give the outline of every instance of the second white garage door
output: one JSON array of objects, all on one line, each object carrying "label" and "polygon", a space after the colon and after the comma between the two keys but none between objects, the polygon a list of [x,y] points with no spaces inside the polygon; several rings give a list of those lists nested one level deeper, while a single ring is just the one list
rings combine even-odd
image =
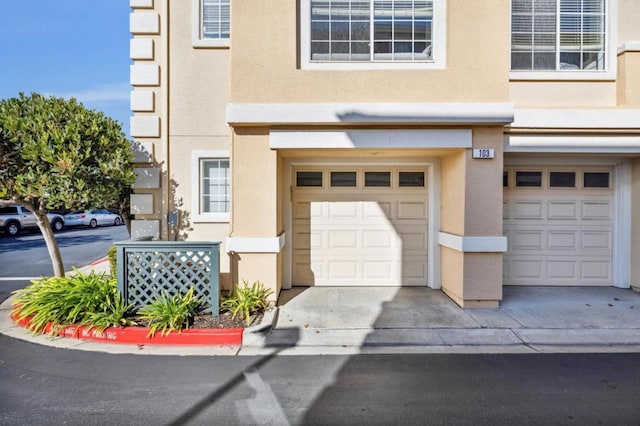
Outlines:
[{"label": "second white garage door", "polygon": [[413,168],[338,168],[325,167],[294,170],[293,205],[293,285],[344,286],[425,286],[427,282],[427,222],[428,216],[426,171]]},{"label": "second white garage door", "polygon": [[613,254],[613,207],[612,170],[608,168],[552,168],[518,167],[505,170],[504,195],[504,232],[508,239],[508,250],[504,257],[504,284],[527,285],[612,286]]}]

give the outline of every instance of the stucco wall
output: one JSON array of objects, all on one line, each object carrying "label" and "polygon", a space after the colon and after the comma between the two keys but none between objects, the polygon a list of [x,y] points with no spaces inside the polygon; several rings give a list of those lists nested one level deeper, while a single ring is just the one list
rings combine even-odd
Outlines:
[{"label": "stucco wall", "polygon": [[464,235],[465,229],[465,184],[466,150],[459,150],[443,157],[441,165],[441,184],[442,188],[441,195],[441,220],[440,229],[445,232],[457,235]]},{"label": "stucco wall", "polygon": [[267,128],[245,128],[236,130],[234,137],[232,173],[233,191],[232,206],[232,221],[233,225],[232,236],[237,237],[276,237],[280,230],[278,214],[278,164],[277,151],[269,149],[269,133]]},{"label": "stucco wall", "polygon": [[509,3],[501,0],[489,0],[471,3],[467,0],[447,0],[447,47],[446,70],[396,70],[336,71],[299,69],[297,10],[289,0],[244,0],[234,7],[231,26],[233,43],[232,66],[233,78],[231,96],[232,102],[493,102],[507,101],[508,95]]},{"label": "stucco wall", "polygon": [[629,51],[623,53],[618,56],[618,68],[617,95],[618,104],[621,106],[636,108],[640,107],[640,51]]},{"label": "stucco wall", "polygon": [[465,236],[502,236],[502,205],[503,145],[503,132],[501,128],[474,128],[473,133],[473,148],[485,148],[494,149],[495,159],[472,159],[471,150],[466,150],[465,195]]}]

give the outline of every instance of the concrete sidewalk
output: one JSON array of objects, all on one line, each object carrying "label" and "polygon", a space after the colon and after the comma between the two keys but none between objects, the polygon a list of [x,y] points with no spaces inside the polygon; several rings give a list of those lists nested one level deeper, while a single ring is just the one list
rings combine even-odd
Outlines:
[{"label": "concrete sidewalk", "polygon": [[273,329],[244,337],[244,348],[296,348],[298,352],[333,353],[356,347],[359,352],[473,352],[479,351],[503,352],[640,351],[640,294],[630,290],[612,288],[506,287],[500,309],[461,309],[440,291],[422,288],[334,288],[313,287],[282,291],[277,321]]},{"label": "concrete sidewalk", "polygon": [[[0,333],[41,344],[59,347],[119,353],[189,355],[255,355],[275,353],[297,355],[318,354],[394,353],[480,353],[583,352],[640,352],[640,294],[632,290],[607,287],[505,287],[500,309],[461,309],[440,291],[425,288],[357,287],[309,287],[281,291],[279,307],[264,318],[271,318],[259,326],[244,330],[242,347],[194,347],[178,346],[162,347],[82,342],[32,335],[10,322],[8,300],[0,306]],[[80,269],[84,273],[110,271],[106,257]]]}]

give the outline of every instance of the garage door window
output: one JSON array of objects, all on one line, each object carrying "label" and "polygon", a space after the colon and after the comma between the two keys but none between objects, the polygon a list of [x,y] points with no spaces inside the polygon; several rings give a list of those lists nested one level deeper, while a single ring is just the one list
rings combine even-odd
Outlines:
[{"label": "garage door window", "polygon": [[534,172],[522,171],[518,171],[516,174],[516,187],[542,187],[542,173],[538,171]]},{"label": "garage door window", "polygon": [[549,177],[550,181],[549,182],[550,187],[555,188],[575,188],[576,184],[576,176],[575,172],[555,172],[551,171]]},{"label": "garage door window", "polygon": [[585,172],[583,176],[583,186],[586,188],[609,188],[609,172]]},{"label": "garage door window", "polygon": [[399,187],[424,187],[425,183],[424,172],[415,172],[399,171]]},{"label": "garage door window", "polygon": [[356,187],[357,183],[357,175],[355,171],[348,171],[344,172],[340,171],[331,171],[331,187]]},{"label": "garage door window", "polygon": [[391,172],[365,172],[365,187],[391,187]]},{"label": "garage door window", "polygon": [[323,187],[323,177],[321,171],[300,171],[296,173],[296,186],[301,187]]}]

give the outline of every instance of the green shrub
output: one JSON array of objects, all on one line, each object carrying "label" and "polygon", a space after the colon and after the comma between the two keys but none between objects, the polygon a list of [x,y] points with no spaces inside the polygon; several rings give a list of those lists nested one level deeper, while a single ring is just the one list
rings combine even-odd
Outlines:
[{"label": "green shrub", "polygon": [[173,331],[180,331],[185,328],[189,328],[189,321],[195,314],[199,308],[203,304],[203,300],[195,297],[193,289],[191,287],[184,295],[180,294],[176,295],[172,298],[165,292],[158,296],[149,304],[143,307],[138,310],[138,317],[148,323],[149,331],[148,336],[154,336],[159,329],[163,336]]},{"label": "green shrub", "polygon": [[14,311],[20,320],[31,316],[31,321],[29,327],[35,334],[44,332],[48,324],[52,325],[50,334],[57,334],[62,327],[69,325],[85,325],[103,330],[110,326],[129,325],[134,324],[124,316],[130,308],[125,303],[117,288],[115,279],[93,273],[85,275],[76,270],[75,275],[68,277],[53,277],[33,282],[26,288],[15,291],[16,296],[13,301]]},{"label": "green shrub", "polygon": [[230,295],[221,302],[221,307],[231,312],[234,318],[241,312],[248,327],[250,324],[251,318],[251,314],[259,312],[265,309],[268,305],[267,298],[272,292],[271,290],[264,288],[263,284],[256,280],[250,287],[247,281],[243,281],[242,287],[236,283]]},{"label": "green shrub", "polygon": [[109,260],[110,268],[110,273],[111,277],[116,277],[117,271],[117,250],[116,246],[112,246],[108,249],[107,256]]}]

